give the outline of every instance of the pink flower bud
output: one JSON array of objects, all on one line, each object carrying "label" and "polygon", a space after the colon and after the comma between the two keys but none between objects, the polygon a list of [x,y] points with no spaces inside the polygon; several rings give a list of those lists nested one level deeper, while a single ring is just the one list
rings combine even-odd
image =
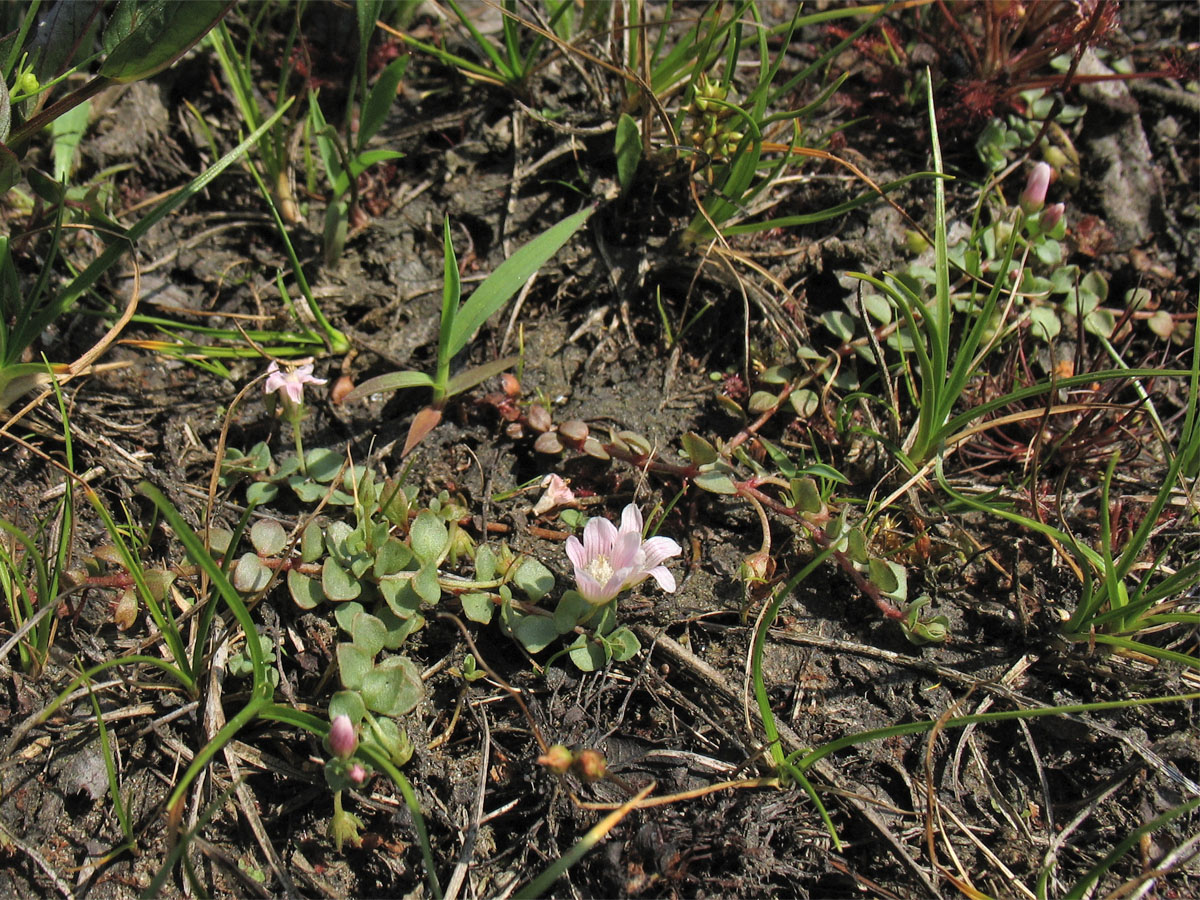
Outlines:
[{"label": "pink flower bud", "polygon": [[365,781],[367,777],[367,773],[365,768],[362,764],[355,762],[350,765],[346,771],[346,775],[350,781],[357,785],[362,785]]},{"label": "pink flower bud", "polygon": [[1034,167],[1030,174],[1026,185],[1019,197],[1019,204],[1024,213],[1028,216],[1036,214],[1043,207],[1053,171],[1049,164],[1039,161]]},{"label": "pink flower bud", "polygon": [[1042,232],[1051,232],[1056,227],[1063,218],[1065,211],[1065,204],[1061,203],[1057,203],[1047,207],[1042,213],[1040,218],[1039,225]]},{"label": "pink flower bud", "polygon": [[358,742],[353,723],[347,715],[343,714],[338,716],[332,721],[328,737],[329,750],[336,756],[343,759],[349,758],[354,752],[357,747]]}]

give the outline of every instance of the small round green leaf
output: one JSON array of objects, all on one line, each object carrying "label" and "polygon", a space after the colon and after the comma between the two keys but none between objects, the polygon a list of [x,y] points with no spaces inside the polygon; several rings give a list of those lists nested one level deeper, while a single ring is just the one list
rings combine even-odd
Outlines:
[{"label": "small round green leaf", "polygon": [[721,494],[736,494],[736,488],[730,477],[722,472],[710,471],[701,474],[695,478],[694,482],[698,488],[709,492]]},{"label": "small round green leaf", "polygon": [[497,560],[493,551],[486,545],[480,545],[476,551],[474,560],[475,568],[475,580],[480,581],[490,581],[495,577],[497,566]]},{"label": "small round green leaf", "polygon": [[514,612],[512,626],[514,635],[529,653],[537,653],[557,639],[559,635],[552,618],[538,615],[519,614]]},{"label": "small round green leaf", "polygon": [[349,602],[340,605],[336,608],[334,613],[335,619],[341,629],[347,634],[351,634],[354,617],[366,610],[361,603],[355,602]]},{"label": "small round green leaf", "polygon": [[459,599],[462,605],[464,615],[471,621],[486,625],[490,623],[495,607],[492,594],[481,592],[470,592],[461,595]]},{"label": "small round green leaf", "polygon": [[448,547],[449,533],[445,525],[437,515],[429,510],[422,510],[413,522],[410,531],[412,551],[423,564],[438,562]]},{"label": "small round green leaf", "polygon": [[411,549],[403,542],[393,537],[389,537],[384,541],[375,555],[374,561],[373,574],[376,579],[403,571],[409,566],[413,556]]},{"label": "small round green leaf", "polygon": [[530,601],[536,603],[554,587],[554,577],[547,567],[532,557],[528,557],[521,563],[514,576],[513,581],[516,586],[526,594]]},{"label": "small round green leaf", "polygon": [[317,561],[324,552],[324,532],[318,523],[314,520],[308,523],[303,532],[301,540],[301,558],[303,562],[310,563]]},{"label": "small round green leaf", "polygon": [[353,643],[369,656],[373,657],[382,650],[387,636],[387,631],[383,622],[379,618],[363,611],[355,616],[352,622],[350,631]]},{"label": "small round green leaf", "polygon": [[397,616],[390,608],[383,606],[375,611],[387,630],[383,648],[395,650],[402,646],[407,637],[424,626],[425,622],[424,617],[418,614],[404,617]]},{"label": "small round green leaf", "polygon": [[568,590],[563,593],[554,612],[554,621],[556,630],[561,636],[570,633],[581,620],[592,612],[592,607],[577,591]]},{"label": "small round green leaf", "polygon": [[250,540],[258,554],[262,556],[274,556],[278,554],[285,548],[287,541],[287,533],[279,522],[271,519],[257,521],[250,529]]},{"label": "small round green leaf", "polygon": [[1055,338],[1060,332],[1062,327],[1056,309],[1045,306],[1035,306],[1029,311],[1030,319],[1030,332],[1032,336],[1040,340],[1049,341]]},{"label": "small round green leaf", "polygon": [[806,388],[794,392],[789,395],[789,400],[795,412],[801,417],[807,419],[813,416],[819,408],[820,404],[818,394],[813,390]]},{"label": "small round green leaf", "polygon": [[718,453],[712,444],[694,432],[687,432],[682,436],[681,440],[685,453],[693,465],[700,466],[709,464],[718,460]]},{"label": "small round green leaf", "polygon": [[328,711],[331,721],[339,715],[346,715],[356,726],[363,718],[367,710],[359,692],[343,690],[335,693],[330,699]]},{"label": "small round green leaf", "polygon": [[327,491],[327,487],[323,485],[299,475],[293,475],[288,478],[288,483],[298,499],[307,504],[316,503],[324,497]]},{"label": "small round green leaf", "polygon": [[356,645],[349,643],[340,643],[337,647],[337,657],[342,685],[349,690],[360,690],[366,677],[373,667],[372,658]]},{"label": "small round green leaf", "polygon": [[437,579],[437,568],[431,563],[421,569],[411,582],[412,588],[425,603],[432,605],[436,604],[440,599],[441,593],[441,587]]},{"label": "small round green leaf", "polygon": [[267,482],[255,482],[247,486],[246,493],[246,500],[248,505],[262,506],[270,503],[278,496],[279,490],[278,485]]},{"label": "small round green leaf", "polygon": [[232,580],[233,585],[240,591],[244,593],[253,593],[263,590],[269,582],[272,574],[270,569],[265,566],[260,558],[255,553],[246,553],[239,560],[234,569]]},{"label": "small round green leaf", "polygon": [[585,635],[581,635],[569,649],[569,657],[578,669],[584,672],[592,672],[598,670],[608,663],[611,658],[611,651],[606,643],[590,639]]},{"label": "small round green leaf", "polygon": [[854,319],[846,312],[839,310],[830,310],[818,317],[821,323],[839,339],[844,342],[851,340],[854,333]]},{"label": "small round green leaf", "polygon": [[287,573],[287,585],[294,602],[302,609],[313,609],[326,599],[320,583],[315,579],[302,574],[298,570],[292,569]]},{"label": "small round green leaf", "polygon": [[316,448],[309,451],[305,456],[307,474],[310,479],[326,484],[332,481],[342,467],[344,460],[343,456],[328,448]]},{"label": "small round green leaf", "polygon": [[389,657],[365,675],[361,689],[364,701],[369,709],[387,716],[401,716],[411,712],[423,697],[424,691],[418,669],[412,661],[404,657]]},{"label": "small round green leaf", "polygon": [[384,577],[378,583],[379,590],[390,609],[400,618],[407,618],[420,609],[421,599],[412,587],[412,578],[407,575],[397,575]]},{"label": "small round green leaf", "polygon": [[634,657],[641,649],[641,645],[636,635],[626,627],[622,626],[614,630],[606,638],[611,647],[614,659],[620,662],[626,661]]},{"label": "small round green leaf", "polygon": [[322,576],[321,585],[325,595],[331,600],[337,602],[352,600],[358,597],[361,592],[361,585],[355,580],[332,558],[327,558],[322,567]]}]

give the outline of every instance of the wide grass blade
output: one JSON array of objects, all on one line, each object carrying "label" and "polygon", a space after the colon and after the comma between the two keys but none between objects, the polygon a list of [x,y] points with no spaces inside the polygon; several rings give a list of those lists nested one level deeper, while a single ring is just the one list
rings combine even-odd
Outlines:
[{"label": "wide grass blade", "polygon": [[451,357],[461,351],[477,329],[525,284],[532,275],[561,248],[574,233],[585,223],[595,210],[593,205],[567,217],[520,248],[494,271],[468,298],[457,312],[446,349]]}]

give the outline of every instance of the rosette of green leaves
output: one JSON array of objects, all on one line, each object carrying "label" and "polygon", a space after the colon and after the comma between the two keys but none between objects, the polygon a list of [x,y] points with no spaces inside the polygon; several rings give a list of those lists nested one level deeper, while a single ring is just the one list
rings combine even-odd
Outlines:
[{"label": "rosette of green leaves", "polygon": [[242,480],[250,480],[246,488],[246,502],[262,506],[278,498],[281,486],[286,486],[304,503],[316,503],[328,496],[327,504],[337,506],[351,506],[355,501],[353,480],[361,476],[351,466],[343,473],[344,455],[327,448],[315,448],[305,452],[305,468],[301,470],[298,458],[293,454],[283,457],[277,466],[266,443],[260,442],[245,452],[231,447],[222,462],[219,483],[222,488],[230,488]]}]

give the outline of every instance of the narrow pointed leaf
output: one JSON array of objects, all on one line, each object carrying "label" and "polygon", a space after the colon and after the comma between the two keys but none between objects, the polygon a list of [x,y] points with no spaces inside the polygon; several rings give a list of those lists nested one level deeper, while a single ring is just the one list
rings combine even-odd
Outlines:
[{"label": "narrow pointed leaf", "polygon": [[485,321],[511,298],[546,261],[550,259],[587,220],[596,208],[588,207],[558,223],[519,249],[482,283],[463,304],[455,317],[447,350],[450,356],[457,354],[466,344],[474,333]]}]

